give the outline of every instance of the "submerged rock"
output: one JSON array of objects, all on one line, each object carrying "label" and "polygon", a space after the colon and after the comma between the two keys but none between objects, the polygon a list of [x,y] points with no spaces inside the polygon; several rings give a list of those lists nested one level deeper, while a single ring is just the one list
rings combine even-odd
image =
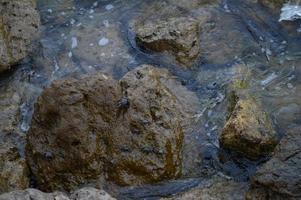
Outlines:
[{"label": "submerged rock", "polygon": [[28,187],[29,186],[28,169],[26,164],[25,159],[21,158],[16,147],[9,143],[5,143],[7,144],[0,144],[0,193],[7,192],[20,189],[24,189]]},{"label": "submerged rock", "polygon": [[161,19],[154,21],[147,21],[140,24],[136,24],[134,28],[136,35],[136,39],[137,43],[141,48],[146,49],[157,52],[164,52],[166,51],[173,54],[178,62],[185,64],[192,64],[199,55],[200,50],[199,31],[199,22],[194,19],[185,17],[173,17],[162,21]]},{"label": "submerged rock", "polygon": [[301,184],[300,186],[301,178],[301,127],[299,126],[287,132],[285,136],[280,142],[275,151],[273,157],[258,170],[252,179],[251,189],[249,191],[247,197],[248,200],[263,199],[301,199]]},{"label": "submerged rock", "polygon": [[219,2],[219,0],[169,0],[167,1],[174,5],[178,6],[182,8],[190,10],[195,9],[197,9],[206,5],[208,5],[215,4]]},{"label": "submerged rock", "polygon": [[87,187],[78,190],[74,192],[70,195],[70,197],[66,194],[61,192],[45,193],[35,189],[28,189],[21,191],[16,191],[0,195],[0,200],[16,200],[14,199],[23,200],[113,200],[116,198],[112,198],[109,194],[102,190],[100,190],[93,188]]},{"label": "submerged rock", "polygon": [[[265,112],[260,104],[256,100],[255,98],[242,89],[243,90],[232,91],[229,97],[229,110],[230,114],[229,118],[224,127],[221,135],[219,141],[222,147],[228,149],[233,150],[240,153],[249,158],[253,159],[257,159],[263,156],[269,155],[273,150],[277,143],[276,135],[273,129],[271,121],[269,117]],[[243,81],[238,83],[236,87],[245,87],[245,83]]]},{"label": "submerged rock", "polygon": [[259,2],[265,6],[267,6],[267,7],[275,9],[280,10],[281,6],[285,3],[289,2],[289,0],[259,0]]},{"label": "submerged rock", "polygon": [[31,49],[31,44],[34,39],[38,36],[38,30],[40,23],[39,15],[36,9],[36,5],[35,1],[31,0],[2,0],[0,6],[0,72],[10,69],[11,66],[16,64],[20,61],[27,56]]},{"label": "submerged rock", "polygon": [[40,187],[47,190],[60,189],[71,190],[79,185],[89,182],[99,181],[98,179],[106,177],[111,181],[121,185],[132,185],[152,183],[167,179],[177,178],[181,172],[181,151],[183,136],[183,129],[198,104],[197,99],[193,93],[189,92],[166,71],[146,65],[128,73],[119,83],[107,75],[100,73],[93,75],[87,75],[77,79],[71,79],[56,81],[43,92],[36,105],[31,128],[28,134],[26,152],[28,161],[32,171],[36,178]]}]

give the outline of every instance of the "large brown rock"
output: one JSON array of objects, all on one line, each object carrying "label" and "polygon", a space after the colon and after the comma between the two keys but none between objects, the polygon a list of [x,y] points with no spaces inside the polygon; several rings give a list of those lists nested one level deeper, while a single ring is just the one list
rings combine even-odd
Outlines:
[{"label": "large brown rock", "polygon": [[15,65],[20,61],[27,56],[30,51],[32,42],[38,35],[38,30],[40,22],[39,15],[36,9],[36,4],[34,0],[2,0],[0,4],[0,72],[10,69],[11,65]]},{"label": "large brown rock", "polygon": [[130,185],[156,182],[166,179],[171,179],[177,177],[181,174],[181,162],[182,160],[181,153],[183,138],[183,126],[187,125],[187,121],[194,113],[198,105],[198,101],[195,95],[182,86],[175,78],[171,77],[167,70],[158,69],[148,65],[145,65],[125,75],[120,82],[123,91],[126,91],[130,105],[126,112],[118,117],[117,125],[114,131],[113,142],[113,159],[108,177],[122,185]]},{"label": "large brown rock", "polygon": [[188,65],[192,64],[199,55],[200,50],[199,31],[199,23],[197,20],[187,17],[173,17],[166,19],[158,19],[155,21],[151,20],[136,24],[134,28],[136,35],[136,40],[138,45],[142,48],[157,52],[168,52],[172,54],[176,59],[180,63]]},{"label": "large brown rock", "polygon": [[[276,134],[274,130],[270,119],[267,113],[263,109],[260,103],[253,97],[247,92],[242,89],[241,91],[232,91],[229,97],[229,110],[230,114],[229,118],[224,127],[220,136],[219,141],[222,147],[228,149],[238,152],[251,159],[257,159],[263,156],[270,155],[277,143]],[[245,86],[243,81],[239,83],[235,83],[240,87]]]},{"label": "large brown rock", "polygon": [[258,170],[252,179],[251,189],[248,193],[247,198],[248,200],[285,199],[301,199],[301,132],[301,126],[299,126],[287,132],[285,137],[281,141],[277,147],[274,153],[273,157]]},{"label": "large brown rock", "polygon": [[115,198],[111,197],[109,194],[104,191],[89,187],[86,187],[75,191],[69,196],[66,194],[62,192],[45,193],[35,189],[29,189],[11,192],[0,195],[0,200],[17,200],[15,199],[22,200],[115,200]]},{"label": "large brown rock", "polygon": [[122,95],[117,82],[110,77],[100,73],[92,76],[84,76],[79,79],[71,79],[55,81],[50,87],[46,89],[36,103],[31,128],[27,136],[27,145],[26,149],[27,159],[33,173],[36,177],[41,188],[44,189],[72,189],[78,185],[85,183],[87,179],[95,179],[104,173],[104,161],[108,157],[107,146],[109,142],[111,124],[115,121],[117,110],[116,104]]},{"label": "large brown rock", "polygon": [[0,193],[7,192],[20,189],[24,189],[28,187],[29,185],[29,180],[28,175],[29,177],[28,169],[26,164],[25,159],[21,158],[19,154],[18,149],[13,145],[9,143],[4,143],[6,144],[0,144]]},{"label": "large brown rock", "polygon": [[28,134],[26,152],[28,161],[32,171],[36,177],[41,188],[46,189],[63,189],[70,190],[79,185],[105,177],[120,185],[133,185],[157,182],[166,179],[176,178],[181,172],[181,149],[183,137],[183,128],[187,123],[187,119],[192,116],[198,104],[197,99],[192,93],[188,91],[166,71],[146,65],[128,73],[119,83],[105,74],[87,75],[77,79],[70,79],[57,81],[47,88],[39,99],[36,105],[31,128]]}]

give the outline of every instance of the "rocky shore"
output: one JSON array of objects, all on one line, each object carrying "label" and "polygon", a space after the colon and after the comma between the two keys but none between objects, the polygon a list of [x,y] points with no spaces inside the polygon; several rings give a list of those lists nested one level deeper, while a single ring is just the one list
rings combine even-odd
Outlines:
[{"label": "rocky shore", "polygon": [[[56,200],[177,199],[244,199],[248,200],[301,199],[301,102],[300,63],[300,33],[291,31],[298,26],[297,22],[280,22],[272,17],[278,16],[282,5],[289,1],[263,0],[249,0],[209,1],[205,0],[125,1],[86,1],[64,0],[59,2],[50,0],[0,0],[0,200]],[[195,184],[180,184],[191,179],[196,179]],[[171,188],[180,188],[171,193]]]}]

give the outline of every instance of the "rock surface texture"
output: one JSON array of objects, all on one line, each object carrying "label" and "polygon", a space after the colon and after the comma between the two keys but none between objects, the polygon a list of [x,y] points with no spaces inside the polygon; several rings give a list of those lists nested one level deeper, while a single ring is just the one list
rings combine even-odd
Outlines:
[{"label": "rock surface texture", "polygon": [[264,111],[262,107],[255,99],[255,98],[244,92],[239,91],[238,93],[233,91],[229,98],[230,104],[229,108],[231,114],[223,129],[219,140],[222,147],[228,149],[233,150],[240,153],[249,158],[253,159],[257,159],[262,156],[266,156],[270,154],[273,150],[277,143],[276,135],[273,129],[271,121],[268,115]]},{"label": "rock surface texture", "polygon": [[115,200],[115,198],[112,198],[109,194],[102,190],[99,190],[94,188],[86,187],[88,188],[83,188],[78,190],[74,192],[69,196],[66,194],[61,192],[45,193],[35,189],[28,189],[20,191],[16,191],[0,195],[0,200]]},{"label": "rock surface texture", "polygon": [[38,36],[38,29],[40,24],[40,20],[38,12],[36,10],[36,5],[35,1],[31,0],[2,0],[0,3],[0,72],[10,69],[11,66],[16,64],[20,61],[27,56],[31,49],[31,44],[34,39]]},{"label": "rock surface texture", "polygon": [[199,31],[199,27],[198,23],[195,19],[184,17],[175,18],[163,19],[165,20],[146,21],[141,24],[135,25],[134,30],[136,34],[136,41],[139,47],[153,51],[158,52],[168,52],[175,56],[177,61],[183,64],[191,64],[198,57],[200,50]]},{"label": "rock surface texture", "polygon": [[25,159],[22,159],[19,154],[17,148],[16,148],[11,144],[8,143],[4,144],[0,144],[0,193],[7,192],[19,189],[24,189],[28,187],[29,186],[28,169],[26,164]]},{"label": "rock surface texture", "polygon": [[47,88],[37,102],[31,128],[28,134],[26,152],[30,167],[36,177],[41,188],[48,190],[59,189],[70,190],[79,185],[103,177],[120,185],[136,185],[157,182],[163,180],[177,178],[181,173],[181,151],[183,136],[183,128],[187,123],[187,119],[192,116],[198,104],[196,96],[188,91],[165,70],[155,68],[149,65],[145,65],[134,70],[125,75],[119,83],[105,74],[87,75],[77,79],[70,79],[57,81]]},{"label": "rock surface texture", "polygon": [[259,0],[259,2],[265,6],[267,6],[267,7],[279,10],[283,4],[289,2],[289,0]]},{"label": "rock surface texture", "polygon": [[165,198],[165,200],[234,200],[232,199],[239,200],[243,200],[245,199],[245,195],[248,189],[248,184],[246,183],[242,183],[236,182],[232,180],[227,180],[222,178],[216,177],[212,177],[212,179],[198,187],[171,198]]},{"label": "rock surface texture", "polygon": [[281,141],[277,147],[272,158],[260,168],[252,179],[251,189],[248,193],[247,198],[248,200],[252,200],[275,199],[301,199],[301,177],[300,173],[301,169],[301,127],[299,126],[289,131],[286,135]]}]

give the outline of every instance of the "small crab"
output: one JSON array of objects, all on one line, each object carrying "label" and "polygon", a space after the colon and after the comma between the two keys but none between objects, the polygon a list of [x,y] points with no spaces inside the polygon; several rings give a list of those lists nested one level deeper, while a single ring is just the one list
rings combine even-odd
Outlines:
[{"label": "small crab", "polygon": [[117,103],[118,113],[122,113],[124,114],[130,106],[130,103],[127,92],[126,90],[123,94],[123,96]]}]

